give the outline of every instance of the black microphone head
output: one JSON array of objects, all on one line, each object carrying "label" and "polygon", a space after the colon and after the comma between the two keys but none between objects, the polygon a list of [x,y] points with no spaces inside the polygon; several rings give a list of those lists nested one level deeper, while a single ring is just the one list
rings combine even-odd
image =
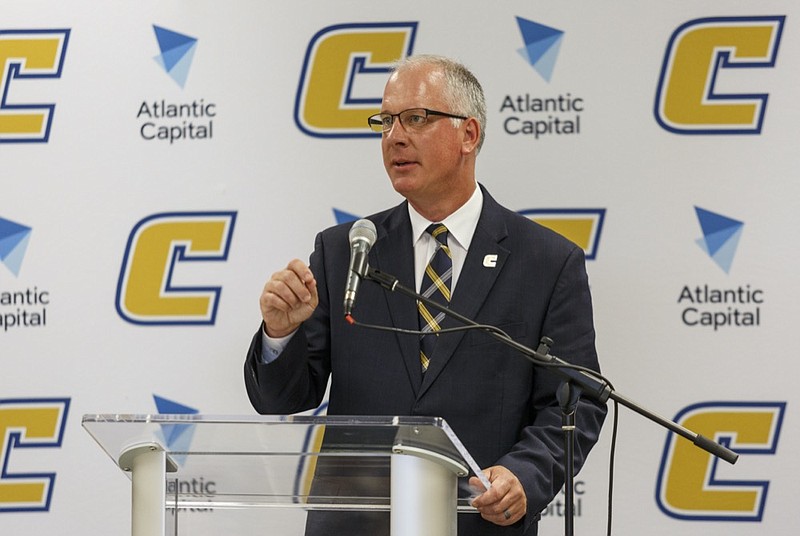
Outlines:
[{"label": "black microphone head", "polygon": [[376,228],[373,222],[367,219],[360,219],[353,224],[349,232],[349,240],[351,247],[358,241],[364,242],[366,246],[366,251],[370,251],[369,250],[377,239],[377,233]]}]

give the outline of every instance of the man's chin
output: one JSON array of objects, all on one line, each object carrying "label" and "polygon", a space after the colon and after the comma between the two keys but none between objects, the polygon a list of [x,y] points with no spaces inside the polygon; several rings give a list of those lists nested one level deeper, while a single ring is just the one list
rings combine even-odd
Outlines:
[{"label": "man's chin", "polygon": [[416,181],[410,177],[400,177],[392,176],[391,179],[392,185],[395,191],[404,197],[407,197],[412,194],[415,189],[416,185]]}]

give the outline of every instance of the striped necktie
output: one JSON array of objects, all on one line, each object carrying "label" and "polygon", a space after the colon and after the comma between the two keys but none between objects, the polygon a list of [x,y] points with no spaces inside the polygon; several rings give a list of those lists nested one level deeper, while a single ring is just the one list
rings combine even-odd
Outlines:
[{"label": "striped necktie", "polygon": [[[452,277],[452,262],[450,249],[447,244],[448,230],[442,223],[430,224],[426,231],[431,234],[436,241],[436,249],[427,266],[422,281],[420,294],[444,305],[450,304],[450,284]],[[420,317],[420,330],[424,332],[420,340],[420,360],[423,374],[427,369],[438,337],[435,332],[440,330],[440,324],[446,314],[430,308],[418,301],[418,309]]]}]

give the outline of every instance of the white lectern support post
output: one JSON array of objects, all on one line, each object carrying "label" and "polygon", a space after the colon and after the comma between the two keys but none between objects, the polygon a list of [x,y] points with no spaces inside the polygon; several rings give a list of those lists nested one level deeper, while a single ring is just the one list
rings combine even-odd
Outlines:
[{"label": "white lectern support post", "polygon": [[457,528],[457,475],[462,476],[467,475],[466,468],[443,456],[432,457],[430,452],[419,449],[395,446],[391,461],[391,536],[456,536]]},{"label": "white lectern support post", "polygon": [[[165,513],[166,491],[165,477],[167,470],[167,458],[166,453],[162,447],[155,443],[145,443],[132,446],[123,451],[119,458],[119,466],[125,471],[131,471],[132,489],[132,508],[131,512],[132,536],[165,536]],[[174,471],[174,467],[169,468]]]}]

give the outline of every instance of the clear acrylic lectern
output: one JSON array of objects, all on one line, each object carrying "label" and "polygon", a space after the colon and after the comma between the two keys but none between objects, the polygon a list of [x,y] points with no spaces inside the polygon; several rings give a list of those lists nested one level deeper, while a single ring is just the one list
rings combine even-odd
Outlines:
[{"label": "clear acrylic lectern", "polygon": [[478,467],[444,419],[432,417],[254,416],[155,415],[110,415],[84,415],[81,424],[118,466],[129,475],[132,483],[132,536],[230,534],[265,533],[280,535],[303,535],[308,516],[336,512],[383,512],[392,536],[455,536],[457,512],[477,512],[468,504],[473,493],[461,478],[476,473],[485,481]]}]

